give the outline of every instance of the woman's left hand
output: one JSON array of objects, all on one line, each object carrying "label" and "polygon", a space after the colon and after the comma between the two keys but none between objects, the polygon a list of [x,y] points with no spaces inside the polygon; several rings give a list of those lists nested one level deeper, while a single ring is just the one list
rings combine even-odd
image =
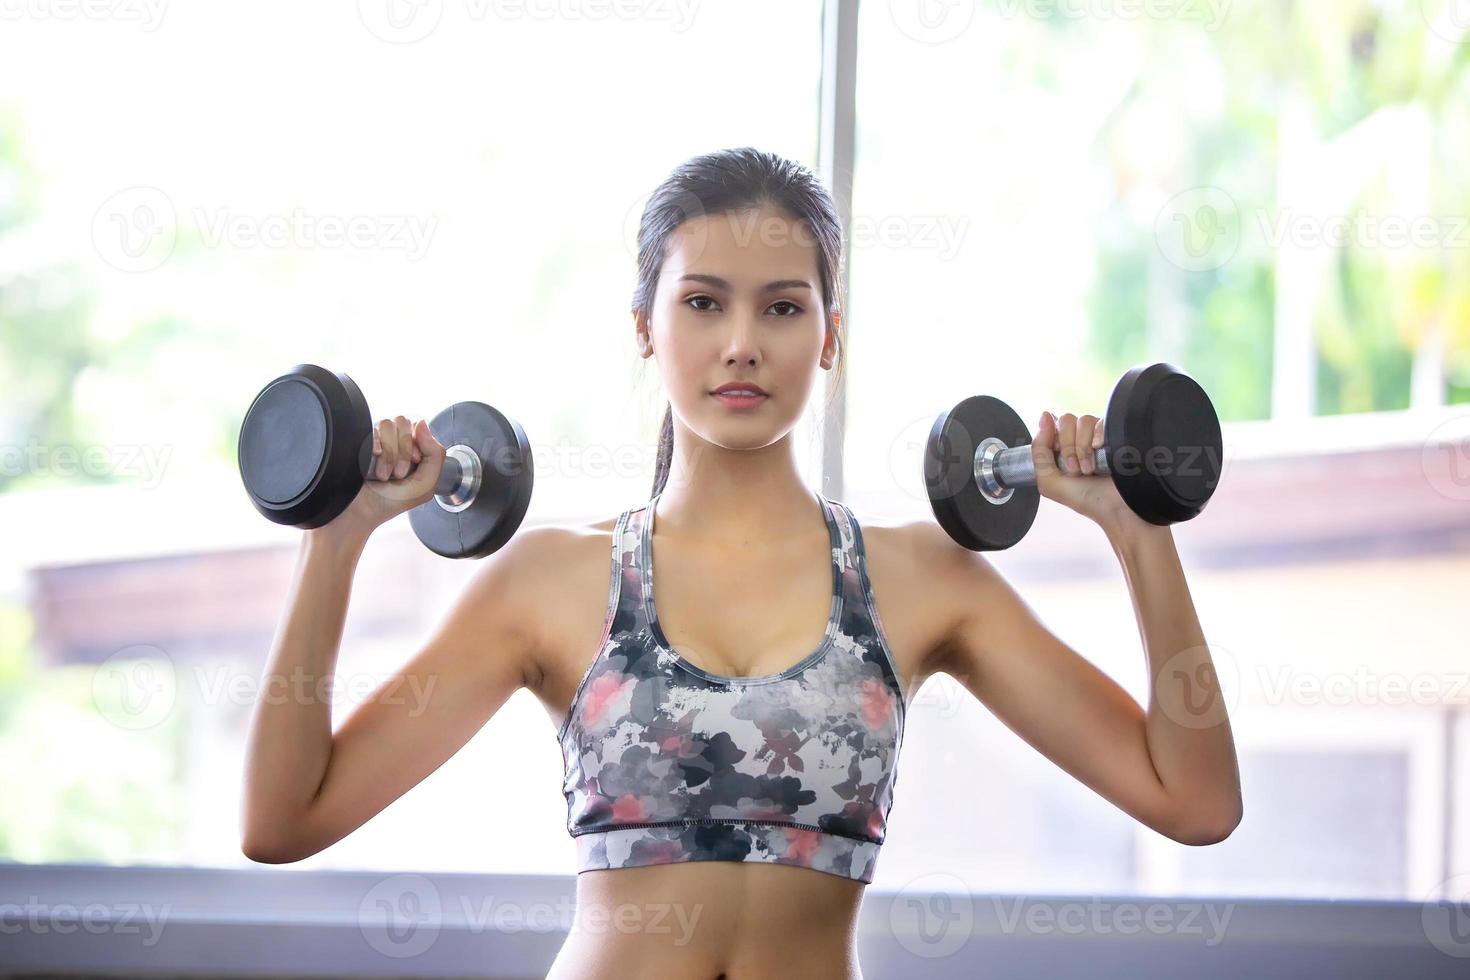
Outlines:
[{"label": "woman's left hand", "polygon": [[[1039,493],[1104,526],[1145,524],[1123,501],[1110,476],[1095,472],[1094,450],[1103,446],[1103,425],[1099,418],[1090,415],[1076,416],[1068,412],[1057,419],[1049,412],[1044,412],[1031,446]],[[1057,456],[1065,469],[1058,467]]]}]

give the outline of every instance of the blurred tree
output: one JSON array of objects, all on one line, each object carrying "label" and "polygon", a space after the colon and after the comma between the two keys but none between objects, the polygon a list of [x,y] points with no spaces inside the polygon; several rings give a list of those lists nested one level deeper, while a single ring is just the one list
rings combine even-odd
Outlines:
[{"label": "blurred tree", "polygon": [[[1215,30],[1182,18],[1141,19],[1149,57],[1138,60],[1134,79],[1098,136],[1099,145],[1114,150],[1132,115],[1167,106],[1166,119],[1186,128],[1188,150],[1173,170],[1163,161],[1149,174],[1134,173],[1112,153],[1114,196],[1099,218],[1096,284],[1090,299],[1096,352],[1118,370],[1159,353],[1158,323],[1181,317],[1185,366],[1212,392],[1225,419],[1262,418],[1270,416],[1276,258],[1272,249],[1251,248],[1248,215],[1275,216],[1281,212],[1275,178],[1281,99],[1287,89],[1305,93],[1315,119],[1316,139],[1332,140],[1385,109],[1417,105],[1427,112],[1434,139],[1425,147],[1391,147],[1393,154],[1422,153],[1421,166],[1395,164],[1425,196],[1424,210],[1406,213],[1403,194],[1376,193],[1372,183],[1344,205],[1346,218],[1361,210],[1380,219],[1434,218],[1443,234],[1437,247],[1392,250],[1354,236],[1332,261],[1313,323],[1317,352],[1315,403],[1318,415],[1407,408],[1415,359],[1422,345],[1443,345],[1443,385],[1447,402],[1470,401],[1470,231],[1462,227],[1470,210],[1470,191],[1462,177],[1470,165],[1470,140],[1463,122],[1470,114],[1470,43],[1448,44],[1425,26],[1437,3],[1384,5],[1366,0],[1301,0],[1230,8]],[[1221,268],[1189,271],[1149,259],[1159,247],[1152,228],[1129,199],[1150,177],[1161,200],[1188,188],[1224,188],[1238,207],[1244,243]],[[1066,58],[1072,45],[1094,45],[1107,24],[1099,18],[1053,17],[1054,60]],[[1183,282],[1161,288],[1159,275]]]},{"label": "blurred tree", "polygon": [[90,330],[95,304],[95,289],[78,256],[54,260],[39,246],[43,235],[37,217],[41,178],[25,155],[19,114],[14,108],[0,104],[0,391],[5,410],[0,413],[0,493],[61,482],[115,482],[116,475],[78,466],[59,477],[49,465],[35,465],[58,446],[82,447],[99,441],[73,402],[74,383],[85,369],[101,369],[118,362],[140,363],[163,342],[184,332],[182,323],[167,317],[141,324],[118,339],[97,339]]}]

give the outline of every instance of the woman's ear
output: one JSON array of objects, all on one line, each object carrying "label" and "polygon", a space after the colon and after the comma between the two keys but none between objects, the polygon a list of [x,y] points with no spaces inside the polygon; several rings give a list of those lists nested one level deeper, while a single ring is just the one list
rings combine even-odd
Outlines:
[{"label": "woman's ear", "polygon": [[841,321],[840,311],[833,311],[831,315],[831,323],[826,332],[826,337],[819,364],[825,370],[830,369],[835,363],[837,348],[837,336]]},{"label": "woman's ear", "polygon": [[652,353],[651,335],[648,320],[645,314],[636,310],[633,313],[635,324],[635,343],[641,357],[649,357]]}]

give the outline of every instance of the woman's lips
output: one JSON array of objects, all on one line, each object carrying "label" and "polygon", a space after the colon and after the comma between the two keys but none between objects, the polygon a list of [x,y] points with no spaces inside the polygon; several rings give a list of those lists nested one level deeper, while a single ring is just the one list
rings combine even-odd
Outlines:
[{"label": "woman's lips", "polygon": [[725,406],[735,409],[751,409],[756,407],[767,399],[769,395],[744,392],[716,392],[712,395]]}]

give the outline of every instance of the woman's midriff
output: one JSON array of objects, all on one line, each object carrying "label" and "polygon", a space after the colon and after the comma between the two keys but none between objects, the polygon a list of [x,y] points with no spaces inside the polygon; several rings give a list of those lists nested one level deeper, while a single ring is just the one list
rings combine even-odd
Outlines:
[{"label": "woman's midriff", "polygon": [[614,980],[625,977],[643,980],[749,980],[777,976],[800,976],[814,980],[861,980],[854,939],[864,883],[794,866],[723,861],[703,861],[635,868],[586,871],[577,876],[577,907],[570,933],[548,976],[549,980]]}]

